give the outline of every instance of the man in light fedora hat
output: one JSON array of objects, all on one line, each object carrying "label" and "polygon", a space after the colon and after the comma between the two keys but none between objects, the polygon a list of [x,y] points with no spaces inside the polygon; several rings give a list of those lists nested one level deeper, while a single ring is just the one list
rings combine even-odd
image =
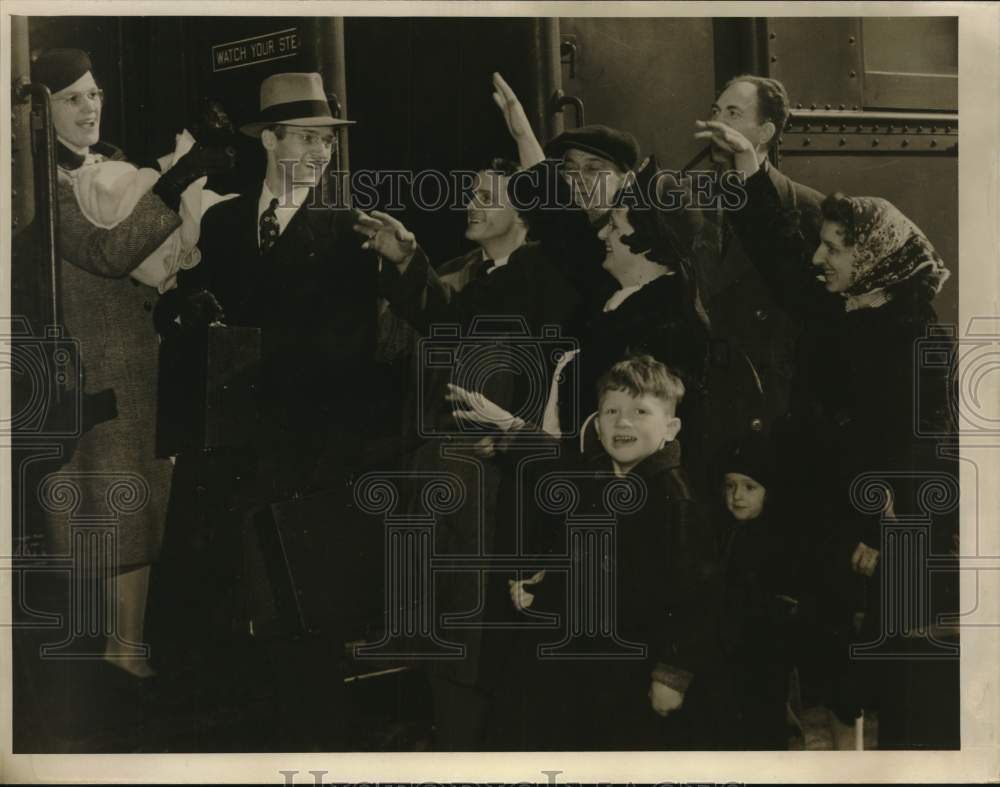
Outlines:
[{"label": "man in light fedora hat", "polygon": [[[277,442],[258,452],[261,466],[269,471],[258,481],[268,488],[267,497],[278,499],[325,485],[322,478],[310,478],[324,442],[338,445],[342,468],[357,465],[361,444],[356,429],[360,413],[344,416],[363,401],[342,383],[346,379],[364,380],[374,357],[378,265],[372,252],[360,249],[348,207],[329,205],[319,192],[337,144],[336,129],[351,122],[332,116],[319,73],[280,73],[267,77],[261,85],[259,114],[240,128],[242,133],[259,139],[266,156],[266,167],[260,187],[211,208],[203,218],[200,244],[203,262],[179,280],[183,288],[205,288],[217,298],[228,325],[260,327],[262,344],[261,378],[258,390],[262,430]],[[319,433],[329,432],[329,441],[318,440]]]},{"label": "man in light fedora hat", "polygon": [[[327,204],[319,191],[337,146],[336,130],[350,122],[332,115],[319,73],[280,73],[267,77],[261,85],[259,113],[239,130],[259,140],[267,157],[261,185],[209,209],[203,216],[200,243],[202,262],[179,277],[179,287],[189,292],[208,291],[219,301],[226,325],[260,328],[261,354],[255,394],[258,412],[250,448],[235,461],[220,455],[182,455],[177,462],[175,484],[191,491],[176,520],[213,522],[216,534],[212,555],[201,558],[212,566],[215,586],[195,595],[195,604],[208,607],[227,594],[219,592],[220,573],[245,547],[240,532],[278,533],[276,524],[294,499],[315,513],[317,498],[323,501],[323,532],[347,540],[355,530],[349,517],[351,478],[371,460],[366,445],[374,442],[378,429],[391,422],[377,411],[378,369],[375,363],[378,267],[374,252],[361,249],[348,206]],[[342,681],[329,654],[341,652],[345,629],[339,622],[322,621],[328,647],[318,664],[316,642],[301,649],[302,660],[282,657],[276,693],[296,723],[287,745],[309,745],[303,736],[319,732],[334,746],[336,735],[324,724],[313,724],[300,707],[324,708],[342,720]],[[317,564],[297,567],[304,575],[323,576],[338,596],[348,598],[351,574],[341,562],[358,554],[350,541],[339,542],[341,555],[325,541],[311,540],[306,553]],[[220,613],[239,622],[241,612],[233,605]],[[235,576],[230,581],[237,598],[243,586]],[[194,490],[209,485],[212,502]]]},{"label": "man in light fedora hat", "polygon": [[[335,127],[350,125],[352,121],[333,117],[324,90],[321,77],[316,73],[283,73],[270,76],[262,82],[260,96],[260,112],[257,120],[240,126],[241,133],[260,139],[267,154],[265,185],[270,197],[279,199],[279,211],[293,211],[300,206],[283,199],[290,189],[299,192],[318,184],[337,144]],[[278,221],[281,231],[288,222],[279,217]]]}]

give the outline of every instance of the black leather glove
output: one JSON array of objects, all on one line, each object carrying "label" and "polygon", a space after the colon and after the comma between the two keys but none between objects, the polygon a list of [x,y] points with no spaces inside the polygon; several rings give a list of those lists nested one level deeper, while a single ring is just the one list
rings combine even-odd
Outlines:
[{"label": "black leather glove", "polygon": [[196,143],[189,152],[183,156],[166,172],[160,177],[153,190],[171,210],[178,212],[182,193],[191,183],[203,176],[224,172],[234,167],[235,153],[231,148],[222,149],[205,147]]},{"label": "black leather glove", "polygon": [[184,291],[173,289],[161,296],[153,312],[154,326],[159,334],[165,338],[180,335],[190,335],[206,328],[214,322],[222,322],[224,315],[222,308],[215,296],[207,290]]}]

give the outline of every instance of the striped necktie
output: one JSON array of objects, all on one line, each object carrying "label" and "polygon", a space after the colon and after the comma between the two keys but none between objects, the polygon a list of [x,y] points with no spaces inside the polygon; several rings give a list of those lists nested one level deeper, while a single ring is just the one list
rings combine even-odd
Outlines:
[{"label": "striped necktie", "polygon": [[273,198],[267,209],[261,215],[259,222],[259,251],[262,256],[271,250],[275,244],[279,236],[279,227],[276,215],[276,209],[278,202],[278,198]]},{"label": "striped necktie", "polygon": [[476,280],[486,276],[495,264],[494,260],[488,258],[480,259],[473,263],[470,269],[470,280]]}]

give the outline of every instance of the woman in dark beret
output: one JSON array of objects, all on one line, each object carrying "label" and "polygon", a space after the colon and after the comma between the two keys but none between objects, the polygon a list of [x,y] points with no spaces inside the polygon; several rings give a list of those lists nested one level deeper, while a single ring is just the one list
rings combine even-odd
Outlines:
[{"label": "woman in dark beret", "polygon": [[[612,365],[630,354],[647,353],[666,364],[680,376],[689,392],[698,392],[702,386],[708,349],[708,318],[703,308],[690,261],[695,216],[684,209],[663,210],[642,196],[633,207],[614,207],[598,235],[606,247],[602,267],[614,277],[619,287],[592,317],[585,352],[581,354],[581,392],[584,416],[592,411],[597,399],[593,384]],[[635,179],[637,195],[646,195],[656,188],[658,168],[654,157],[644,162]]]},{"label": "woman in dark beret", "polygon": [[[702,479],[701,435],[704,417],[704,383],[709,343],[709,322],[702,305],[689,256],[697,215],[682,209],[665,210],[648,197],[658,186],[659,171],[655,159],[649,157],[634,176],[633,187],[625,186],[637,196],[632,205],[613,208],[597,235],[604,246],[603,268],[619,286],[605,301],[593,304],[579,333],[581,351],[575,362],[579,365],[576,392],[560,391],[560,400],[576,395],[576,402],[560,401],[561,426],[565,431],[581,427],[597,406],[596,381],[613,365],[631,354],[647,354],[667,365],[683,382],[687,392],[678,412],[683,425],[680,441],[685,451],[685,465],[698,484]],[[569,423],[575,413],[579,423]]]},{"label": "woman in dark beret", "polygon": [[[53,554],[69,554],[74,543],[72,524],[74,517],[100,513],[116,519],[116,558],[106,581],[107,596],[115,611],[114,626],[106,641],[104,660],[134,677],[143,678],[153,675],[142,643],[151,564],[157,560],[162,540],[172,473],[170,460],[156,457],[155,442],[158,342],[151,315],[158,291],[129,277],[181,224],[180,201],[183,189],[213,168],[213,158],[197,147],[183,157],[136,201],[130,212],[118,221],[98,224],[82,209],[77,187],[81,175],[96,165],[125,158],[121,150],[100,140],[100,122],[105,98],[93,72],[89,54],[78,49],[54,49],[42,53],[32,65],[32,80],[48,87],[57,146],[59,220],[57,241],[61,264],[62,305],[65,330],[79,345],[85,393],[113,391],[117,413],[84,432],[61,471],[44,479],[39,493],[47,521],[48,551]],[[73,511],[58,503],[65,498],[67,483],[75,487]]]}]

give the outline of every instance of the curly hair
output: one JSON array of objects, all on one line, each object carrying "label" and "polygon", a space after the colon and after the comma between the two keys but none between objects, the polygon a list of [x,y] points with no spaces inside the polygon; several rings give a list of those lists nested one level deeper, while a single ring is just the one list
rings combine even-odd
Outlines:
[{"label": "curly hair", "polygon": [[644,254],[648,259],[661,265],[679,277],[684,295],[679,306],[685,317],[709,326],[709,319],[702,301],[691,257],[696,235],[697,215],[692,211],[680,209],[667,211],[651,208],[629,207],[626,216],[634,231],[630,234],[621,238],[623,244],[635,254]]},{"label": "curly hair", "polygon": [[644,253],[648,258],[671,270],[677,270],[683,263],[688,262],[694,241],[694,232],[692,224],[688,217],[688,211],[680,210],[665,211],[646,208],[628,207],[627,217],[634,230],[632,234],[623,237],[622,241],[633,253],[640,254]]},{"label": "curly hair", "polygon": [[845,246],[854,246],[857,239],[856,231],[855,214],[849,199],[842,192],[834,192],[826,197],[821,205],[821,213],[824,221],[840,224],[843,229]]}]

